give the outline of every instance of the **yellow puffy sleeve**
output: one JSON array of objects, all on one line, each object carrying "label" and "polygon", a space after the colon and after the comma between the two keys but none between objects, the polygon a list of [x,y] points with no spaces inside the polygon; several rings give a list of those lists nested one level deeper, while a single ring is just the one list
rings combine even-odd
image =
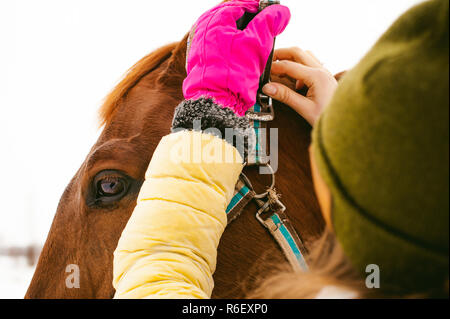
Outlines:
[{"label": "yellow puffy sleeve", "polygon": [[115,298],[179,298],[183,299],[210,298],[214,285],[212,276],[215,270],[218,244],[227,224],[226,209],[232,197],[235,185],[243,168],[242,158],[234,147],[223,140],[216,137],[198,132],[183,131],[164,137],[155,152],[146,174],[146,180],[141,189],[137,204],[114,253],[114,273],[113,284],[116,290]]}]

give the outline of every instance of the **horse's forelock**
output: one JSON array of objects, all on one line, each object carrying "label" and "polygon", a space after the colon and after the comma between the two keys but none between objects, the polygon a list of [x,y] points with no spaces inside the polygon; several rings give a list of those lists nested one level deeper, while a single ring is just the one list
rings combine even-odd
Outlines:
[{"label": "horse's forelock", "polygon": [[116,87],[109,93],[99,111],[100,127],[109,123],[115,111],[118,107],[121,101],[127,94],[143,77],[156,69],[164,62],[171,57],[172,53],[177,47],[179,43],[175,42],[160,48],[143,58],[130,68],[124,77]]}]

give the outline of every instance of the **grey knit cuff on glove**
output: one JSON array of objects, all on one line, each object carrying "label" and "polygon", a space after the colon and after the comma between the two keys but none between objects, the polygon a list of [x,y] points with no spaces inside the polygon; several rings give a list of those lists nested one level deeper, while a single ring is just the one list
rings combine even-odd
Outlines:
[{"label": "grey knit cuff on glove", "polygon": [[256,138],[254,130],[251,126],[249,120],[245,117],[238,117],[231,109],[226,108],[214,103],[212,99],[201,98],[197,100],[185,100],[176,108],[172,126],[172,132],[177,132],[181,130],[188,130],[199,131],[216,136],[223,139],[232,145],[235,146],[243,158],[246,159],[248,154],[248,150],[253,148],[256,142]]}]

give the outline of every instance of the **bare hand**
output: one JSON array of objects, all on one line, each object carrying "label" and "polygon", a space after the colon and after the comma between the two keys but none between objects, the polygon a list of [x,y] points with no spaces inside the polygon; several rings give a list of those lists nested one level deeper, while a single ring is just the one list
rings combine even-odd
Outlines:
[{"label": "bare hand", "polygon": [[287,76],[297,81],[297,89],[302,89],[305,85],[309,89],[306,97],[299,94],[295,91],[280,83],[271,82],[263,88],[263,92],[269,96],[291,107],[309,122],[313,127],[323,110],[329,103],[338,85],[337,81],[334,77],[320,62],[311,52],[307,52],[297,48],[275,50],[274,61],[272,68],[272,73],[278,75]]}]

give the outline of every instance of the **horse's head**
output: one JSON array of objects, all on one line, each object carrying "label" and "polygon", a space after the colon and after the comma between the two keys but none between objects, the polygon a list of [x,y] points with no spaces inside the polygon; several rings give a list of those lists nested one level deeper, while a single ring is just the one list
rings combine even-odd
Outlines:
[{"label": "horse's head", "polygon": [[[101,110],[104,127],[102,134],[62,196],[57,212],[26,297],[31,298],[111,298],[115,292],[112,286],[113,254],[120,236],[136,204],[136,200],[150,159],[161,138],[169,132],[174,109],[182,100],[182,82],[185,77],[186,38],[180,43],[169,45],[158,50],[138,62],[109,96]],[[288,107],[276,105],[277,118],[270,126],[279,129],[279,148],[277,180],[277,189],[282,195],[293,223],[304,239],[317,237],[322,229],[323,223],[313,191],[308,160],[309,125]],[[270,263],[284,262],[283,256],[270,236],[254,217],[257,207],[252,203],[238,220],[229,226],[222,239],[219,249],[218,267],[215,276],[216,287],[214,297],[243,297],[241,281],[254,271],[268,272],[272,265],[253,267],[260,257],[270,252]],[[251,170],[246,172],[258,190],[263,190],[269,182],[266,177],[259,176],[257,170]],[[79,282],[74,276],[79,275]]]},{"label": "horse's head", "polygon": [[[159,141],[169,131],[174,108],[182,99],[181,85],[184,77],[185,41],[162,48],[144,58],[132,68],[124,79],[107,98],[101,112],[104,129],[98,141],[92,149],[79,170],[66,189],[62,197],[33,279],[26,295],[29,298],[108,298],[113,296],[112,279],[112,255],[121,233],[135,207],[136,199],[152,154]],[[68,265],[78,265],[80,279],[80,288],[73,288],[73,283],[66,286],[66,280],[76,269]]]}]

